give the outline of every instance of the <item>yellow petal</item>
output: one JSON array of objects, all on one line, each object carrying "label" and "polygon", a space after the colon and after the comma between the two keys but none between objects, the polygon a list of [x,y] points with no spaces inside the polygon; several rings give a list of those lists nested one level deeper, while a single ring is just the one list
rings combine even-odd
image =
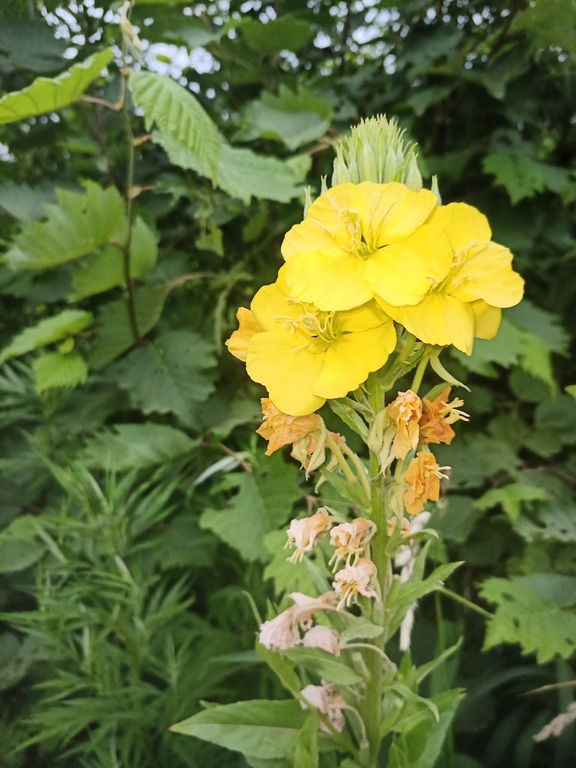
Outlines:
[{"label": "yellow petal", "polygon": [[319,251],[295,254],[283,268],[290,295],[297,299],[315,304],[320,309],[325,311],[346,310],[363,304],[372,298],[373,292],[364,279],[364,261],[359,257],[352,254],[336,255]]},{"label": "yellow petal", "polygon": [[375,301],[371,301],[351,310],[336,313],[334,322],[336,332],[354,333],[380,327],[385,323],[391,323],[391,320]]},{"label": "yellow petal", "polygon": [[523,298],[524,282],[520,275],[513,271],[511,266],[512,256],[511,252],[503,246],[493,242],[487,242],[470,247],[460,267],[451,274],[449,292],[462,301],[473,301],[480,299],[493,306],[502,308],[514,306]]},{"label": "yellow petal", "polygon": [[427,292],[446,277],[452,262],[452,250],[448,239],[441,229],[432,225],[425,224],[406,240],[400,244],[384,247],[370,257],[366,262],[364,275],[376,297],[396,306],[417,304]]},{"label": "yellow petal", "polygon": [[443,206],[439,206],[434,210],[432,221],[442,227],[450,240],[454,251],[459,251],[466,248],[471,244],[490,241],[491,237],[491,230],[487,218],[472,206],[462,203],[454,203]]},{"label": "yellow petal", "polygon": [[481,300],[469,303],[474,312],[476,320],[474,337],[489,340],[495,337],[498,331],[500,325],[502,312],[500,308],[492,307]]},{"label": "yellow petal", "polygon": [[374,250],[386,244],[402,242],[416,231],[428,218],[437,205],[437,200],[434,194],[426,189],[416,192],[397,182],[382,184],[366,182],[357,185],[358,204],[364,236],[369,248]]},{"label": "yellow petal", "polygon": [[304,349],[294,348],[289,339],[275,333],[263,332],[253,337],[248,350],[246,363],[248,375],[254,380],[267,388],[270,398],[281,412],[294,416],[302,416],[313,412],[324,404],[325,398],[319,397],[312,393],[312,388],[321,371],[323,358],[322,354],[311,354]]},{"label": "yellow petal", "polygon": [[234,331],[231,336],[225,343],[230,353],[240,360],[246,362],[246,355],[249,343],[252,337],[262,329],[256,321],[251,311],[241,306],[237,312],[237,317],[239,324],[238,330]]},{"label": "yellow petal", "polygon": [[476,317],[470,305],[459,301],[452,296],[439,292],[431,292],[418,305],[397,307],[382,302],[378,302],[392,318],[402,325],[412,334],[425,343],[443,346],[453,345],[467,354],[471,354],[473,343]]},{"label": "yellow petal", "polygon": [[341,397],[358,388],[368,377],[369,373],[381,369],[396,345],[396,334],[393,322],[389,321],[378,327],[355,333],[344,334],[331,343],[325,354],[322,370],[314,385],[314,393],[327,399]]}]

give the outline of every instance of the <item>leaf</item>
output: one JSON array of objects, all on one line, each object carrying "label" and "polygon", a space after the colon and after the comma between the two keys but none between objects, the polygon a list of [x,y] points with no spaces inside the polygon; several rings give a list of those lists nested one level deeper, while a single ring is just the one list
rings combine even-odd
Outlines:
[{"label": "leaf", "polygon": [[77,352],[73,351],[65,354],[57,353],[47,353],[34,360],[33,367],[36,383],[36,391],[40,393],[53,388],[73,388],[85,382],[88,377],[88,366],[83,357]]},{"label": "leaf", "polygon": [[511,28],[511,32],[526,31],[526,42],[534,49],[547,49],[551,47],[562,47],[569,53],[576,56],[576,44],[573,27],[568,21],[574,18],[576,14],[576,0],[546,0],[546,2],[537,2],[530,5],[516,14],[513,20]]},{"label": "leaf", "polygon": [[318,711],[310,710],[306,721],[300,732],[294,745],[293,752],[292,765],[301,768],[319,768],[318,733],[320,724]]},{"label": "leaf", "polygon": [[133,404],[145,413],[174,413],[185,423],[191,426],[198,420],[199,404],[204,402],[214,389],[213,383],[215,360],[212,346],[193,331],[177,330],[161,335],[151,344],[133,350],[114,368],[114,375],[119,385],[130,393]]},{"label": "leaf", "polygon": [[[108,304],[103,307],[94,325],[95,335],[94,342],[88,357],[89,368],[98,369],[103,368],[122,354],[136,343],[130,321],[128,305],[126,300],[119,300]],[[135,293],[135,310],[139,333],[143,336],[149,332],[156,324],[160,318],[168,290],[166,286],[139,288]]]},{"label": "leaf", "polygon": [[264,468],[258,468],[252,473],[234,473],[227,475],[222,484],[223,490],[236,491],[225,510],[206,509],[199,518],[201,527],[210,529],[222,540],[235,549],[248,561],[260,560],[266,562],[269,556],[263,543],[263,536],[287,521],[292,506],[300,495],[297,483],[298,472],[296,466],[284,462],[281,454],[275,454],[267,460]]},{"label": "leaf", "polygon": [[553,573],[530,573],[529,575],[514,577],[514,581],[519,584],[527,587],[536,592],[544,599],[562,607],[572,607],[576,605],[576,576],[571,576]]},{"label": "leaf", "polygon": [[74,65],[67,71],[55,78],[51,79],[43,77],[38,78],[28,87],[20,91],[8,94],[0,99],[0,124],[9,123],[45,113],[56,111],[78,100],[92,82],[97,79],[101,72],[113,58],[113,50],[109,48],[92,55],[84,61]]},{"label": "leaf", "polygon": [[23,355],[31,351],[57,342],[79,333],[93,323],[93,317],[91,313],[80,310],[65,310],[57,315],[40,321],[37,325],[27,328],[16,336],[8,346],[0,354],[0,364],[12,358]]},{"label": "leaf", "polygon": [[57,71],[63,64],[63,58],[69,43],[64,39],[55,39],[53,30],[44,20],[37,17],[31,18],[27,11],[24,17],[19,18],[12,12],[14,3],[12,7],[3,14],[0,25],[0,72],[11,74],[16,70],[21,70],[35,72],[50,72]]},{"label": "leaf", "polygon": [[495,175],[496,183],[505,187],[513,205],[523,199],[532,197],[538,193],[548,189],[569,200],[574,198],[574,180],[569,171],[536,161],[526,152],[510,149],[508,152],[500,151],[487,155],[483,161],[483,168],[485,172]]},{"label": "leaf", "polygon": [[289,661],[284,655],[272,650],[266,648],[258,642],[256,644],[256,653],[270,668],[275,674],[283,686],[295,697],[299,696],[302,685],[299,677],[294,668],[294,664]]},{"label": "leaf", "polygon": [[28,635],[21,639],[11,632],[3,632],[0,636],[0,691],[6,690],[14,686],[22,680],[36,661],[45,660],[45,654],[38,640]]},{"label": "leaf", "polygon": [[33,187],[26,184],[7,184],[0,187],[0,207],[14,218],[20,221],[28,221],[43,218],[44,214],[43,209],[46,203],[54,202],[55,194],[51,186],[43,184],[39,186]]},{"label": "leaf", "polygon": [[171,727],[172,731],[192,736],[253,757],[267,759],[284,757],[288,756],[308,716],[296,701],[254,700],[213,707],[199,713]]},{"label": "leaf", "polygon": [[492,578],[485,581],[479,589],[483,598],[497,606],[494,616],[489,620],[483,649],[488,650],[502,643],[520,643],[524,653],[535,653],[538,663],[542,664],[551,660],[557,655],[567,659],[576,651],[576,615],[552,603],[524,584],[517,581],[498,578]]},{"label": "leaf", "polygon": [[[106,245],[101,251],[90,260],[78,265],[78,270],[74,272],[72,283],[74,288],[72,298],[77,301],[87,297],[107,291],[113,287],[126,285],[123,251],[116,245]],[[147,272],[156,264],[157,256],[157,244],[155,234],[141,218],[137,216],[133,225],[130,242],[130,274],[131,278],[139,277]]]},{"label": "leaf", "polygon": [[286,13],[276,19],[270,20],[264,23],[251,19],[246,19],[239,29],[248,46],[257,53],[270,56],[282,50],[297,51],[312,39],[313,31],[311,24],[303,19],[298,18],[292,14]]},{"label": "leaf", "polygon": [[198,444],[183,432],[170,426],[146,423],[148,424],[117,424],[113,430],[97,433],[88,439],[79,459],[91,467],[117,471],[150,467],[159,464],[164,464],[190,452]]},{"label": "leaf", "polygon": [[172,153],[195,156],[202,165],[208,169],[207,175],[214,181],[223,142],[221,135],[212,120],[192,94],[172,79],[154,73],[141,71],[133,73],[129,80],[129,85],[135,105],[143,109],[146,127],[149,131],[154,123],[158,128],[155,138],[166,150],[172,161]]},{"label": "leaf", "polygon": [[521,517],[515,522],[515,528],[522,537],[529,542],[548,541],[556,541],[568,543],[576,543],[576,506],[567,498],[559,502],[551,502],[538,508],[537,512],[532,519]]},{"label": "leaf", "polygon": [[312,572],[312,568],[318,568],[317,564],[306,558],[294,563],[288,562],[289,552],[285,547],[286,539],[286,531],[273,530],[263,536],[263,545],[271,557],[264,570],[264,579],[273,579],[275,595],[279,595],[283,593],[300,592],[307,594],[314,593],[315,589],[315,582]]},{"label": "leaf", "polygon": [[25,224],[5,257],[6,261],[12,268],[21,270],[50,268],[79,258],[93,252],[99,247],[113,241],[115,237],[122,238],[126,223],[125,203],[116,187],[104,189],[89,180],[85,185],[85,192],[76,192],[60,189],[56,192],[58,204],[46,204],[46,221],[32,221]]},{"label": "leaf", "polygon": [[285,162],[273,157],[259,155],[247,149],[239,149],[225,145],[222,150],[218,171],[218,185],[232,197],[236,197],[248,204],[252,196],[257,198],[286,202],[300,195],[302,190],[297,184],[296,179],[290,167]]},{"label": "leaf", "polygon": [[543,488],[527,486],[517,483],[510,483],[510,484],[497,488],[492,489],[483,494],[480,498],[474,501],[474,507],[483,511],[500,505],[511,521],[516,520],[519,516],[524,502],[541,501],[546,501],[549,497],[548,492]]},{"label": "leaf", "polygon": [[47,545],[39,538],[39,526],[36,518],[30,515],[23,515],[13,520],[8,527],[0,532],[0,573],[8,573],[21,571],[29,567],[39,560],[47,550]]},{"label": "leaf", "polygon": [[457,350],[452,350],[451,353],[468,371],[492,378],[498,377],[497,371],[492,364],[497,364],[509,368],[517,363],[525,348],[525,333],[504,317],[497,334],[494,339],[488,341],[480,339],[475,340],[473,353],[469,356]]},{"label": "leaf", "polygon": [[300,86],[295,94],[285,86],[279,85],[278,96],[269,92],[264,92],[259,101],[252,102],[247,108],[243,116],[242,126],[237,136],[238,140],[248,141],[258,138],[266,138],[281,141],[291,150],[322,137],[329,128],[332,115],[332,107],[329,101],[316,96],[311,92]]},{"label": "leaf", "polygon": [[569,385],[565,387],[565,391],[572,397],[576,400],[576,384],[572,384],[574,385]]},{"label": "leaf", "polygon": [[336,658],[328,652],[316,648],[300,647],[296,647],[283,652],[284,655],[293,662],[313,671],[324,679],[332,683],[340,685],[353,685],[362,681],[362,677],[344,662]]}]

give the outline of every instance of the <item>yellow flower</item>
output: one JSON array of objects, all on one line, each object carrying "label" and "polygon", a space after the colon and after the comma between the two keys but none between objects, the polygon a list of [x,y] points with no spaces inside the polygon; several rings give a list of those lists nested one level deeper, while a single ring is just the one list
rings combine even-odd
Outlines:
[{"label": "yellow flower", "polygon": [[239,324],[238,330],[233,332],[231,336],[225,343],[230,353],[242,361],[246,363],[246,355],[250,339],[257,333],[261,331],[251,311],[241,306],[237,312],[237,317]]},{"label": "yellow flower", "polygon": [[419,302],[405,302],[377,297],[378,302],[389,315],[419,339],[430,344],[445,346],[453,345],[467,354],[471,354],[475,337],[487,339],[494,337],[499,327],[501,308],[514,306],[521,300],[523,293],[523,279],[511,268],[512,254],[506,247],[491,241],[491,232],[487,219],[475,208],[461,202],[435,208],[429,224],[438,226],[449,240],[452,253],[452,264],[447,275],[430,283],[430,289]]},{"label": "yellow flower", "polygon": [[282,267],[277,282],[260,289],[252,301],[251,309],[256,322],[262,331],[250,337],[246,357],[247,371],[250,377],[267,388],[271,399],[280,410],[289,415],[302,416],[313,412],[323,405],[326,399],[342,397],[362,384],[370,373],[381,368],[394,348],[396,341],[394,325],[373,301],[349,311],[323,312],[313,305],[291,298],[286,289]]},{"label": "yellow flower", "polygon": [[281,251],[286,262],[286,281],[289,292],[294,298],[314,304],[323,311],[345,310],[360,306],[376,296],[397,306],[417,304],[433,285],[442,281],[450,268],[452,256],[450,242],[439,226],[428,222],[437,205],[436,195],[426,189],[416,192],[397,182],[382,184],[364,182],[359,184],[345,183],[332,187],[311,205],[304,221],[296,225],[286,234]]},{"label": "yellow flower", "polygon": [[398,459],[404,459],[409,452],[417,447],[419,436],[419,421],[422,415],[422,401],[411,389],[400,393],[387,407],[387,416],[395,426],[397,430],[393,440],[394,456]]},{"label": "yellow flower", "polygon": [[438,501],[440,492],[440,479],[448,477],[441,471],[449,467],[439,467],[432,453],[428,451],[419,451],[411,461],[406,472],[406,477],[409,487],[404,494],[404,502],[407,512],[412,515],[417,515],[421,513],[427,500]]}]

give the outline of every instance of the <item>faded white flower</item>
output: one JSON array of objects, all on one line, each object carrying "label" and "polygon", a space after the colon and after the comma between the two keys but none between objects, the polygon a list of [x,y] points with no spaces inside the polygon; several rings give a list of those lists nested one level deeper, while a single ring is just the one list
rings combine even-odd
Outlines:
[{"label": "faded white flower", "polygon": [[331,530],[330,535],[331,543],[336,549],[330,561],[331,565],[334,561],[336,565],[344,558],[347,567],[353,558],[358,558],[364,551],[369,541],[374,535],[376,531],[376,527],[373,522],[365,518],[358,518],[353,521],[337,525]]},{"label": "faded white flower", "polygon": [[356,602],[358,595],[362,595],[366,597],[377,597],[376,586],[376,582],[377,570],[375,565],[372,561],[365,558],[359,558],[354,565],[349,566],[337,572],[333,584],[336,594],[340,599],[337,607],[340,609],[345,606],[349,606],[352,602]]},{"label": "faded white flower", "polygon": [[316,541],[319,536],[329,531],[332,524],[332,519],[326,508],[320,508],[315,514],[309,517],[301,519],[293,519],[291,522],[287,532],[287,542],[286,546],[295,547],[295,552],[287,559],[291,562],[298,562],[303,559],[304,553],[313,551],[316,545]]},{"label": "faded white flower", "polygon": [[275,650],[286,650],[300,644],[300,630],[307,631],[311,628],[314,613],[324,610],[334,609],[337,597],[334,592],[328,592],[316,598],[295,591],[289,595],[294,604],[274,618],[263,623],[260,628],[259,640],[264,647]]},{"label": "faded white flower", "polygon": [[340,639],[337,631],[326,626],[318,625],[308,630],[305,634],[302,640],[303,646],[313,648],[319,648],[328,652],[336,656],[340,656]]},{"label": "faded white flower", "polygon": [[[347,705],[345,701],[339,692],[335,685],[324,682],[320,686],[314,685],[309,685],[301,690],[301,694],[308,704],[317,709],[327,717],[333,727],[340,732],[344,729],[346,722],[342,709]],[[330,732],[326,725],[322,723],[321,730],[328,733]]]}]

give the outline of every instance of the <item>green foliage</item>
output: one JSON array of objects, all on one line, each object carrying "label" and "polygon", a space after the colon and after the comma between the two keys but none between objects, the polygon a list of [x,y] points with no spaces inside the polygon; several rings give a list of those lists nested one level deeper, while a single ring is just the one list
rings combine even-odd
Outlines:
[{"label": "green foliage", "polygon": [[5,95],[0,100],[0,124],[10,123],[30,117],[56,111],[71,104],[79,99],[93,81],[97,79],[104,68],[109,64],[113,57],[113,51],[109,48],[95,54],[84,61],[74,65],[67,71],[53,79],[42,77],[38,78],[28,87],[18,92]]},{"label": "green foliage", "polygon": [[[305,185],[313,197],[332,173],[332,142],[361,118],[386,112],[418,147],[425,187],[436,173],[444,203],[464,199],[487,213],[497,241],[509,246],[526,281],[527,300],[505,313],[497,339],[477,342],[472,356],[454,354],[444,365],[472,391],[453,390],[472,417],[438,458],[452,473],[430,524],[440,535],[420,563],[425,587],[393,579],[406,604],[419,599],[411,653],[416,671],[444,659],[422,682],[440,717],[415,697],[410,717],[391,729],[391,765],[452,768],[565,768],[574,757],[571,733],[537,744],[532,735],[570,704],[572,698],[576,516],[574,317],[574,98],[574,0],[527,3],[368,3],[262,4],[258,10],[234,2],[195,8],[191,17],[182,3],[137,1],[131,14],[143,42],[145,69],[128,59],[108,67],[123,40],[115,15],[98,3],[66,6],[47,0],[41,13],[29,2],[0,13],[0,175],[1,239],[0,498],[0,735],[2,768],[130,765],[139,767],[335,768],[313,715],[291,702],[276,702],[271,665],[287,691],[298,694],[297,662],[253,648],[255,622],[243,592],[249,592],[262,616],[270,594],[323,590],[329,577],[321,550],[314,561],[288,564],[283,525],[304,511],[307,491],[298,488],[297,468],[279,453],[267,459],[253,435],[261,392],[222,348],[236,312],[277,271],[283,234],[301,218]],[[255,734],[246,759],[240,755],[234,722],[210,722],[230,704],[240,723],[252,705],[269,713],[273,752]],[[341,629],[346,642],[369,640],[378,628],[359,616]],[[322,501],[344,511],[355,495],[325,483]],[[191,715],[198,738],[186,739],[167,728]],[[404,702],[413,694],[409,671],[397,697]],[[357,417],[344,400],[336,406],[351,422]],[[466,640],[454,655],[446,655],[459,636]],[[283,707],[291,720],[273,724]],[[452,575],[446,562],[464,561]],[[468,694],[455,716],[462,686]],[[202,710],[200,700],[223,702]],[[451,589],[469,602],[452,601]]]}]

